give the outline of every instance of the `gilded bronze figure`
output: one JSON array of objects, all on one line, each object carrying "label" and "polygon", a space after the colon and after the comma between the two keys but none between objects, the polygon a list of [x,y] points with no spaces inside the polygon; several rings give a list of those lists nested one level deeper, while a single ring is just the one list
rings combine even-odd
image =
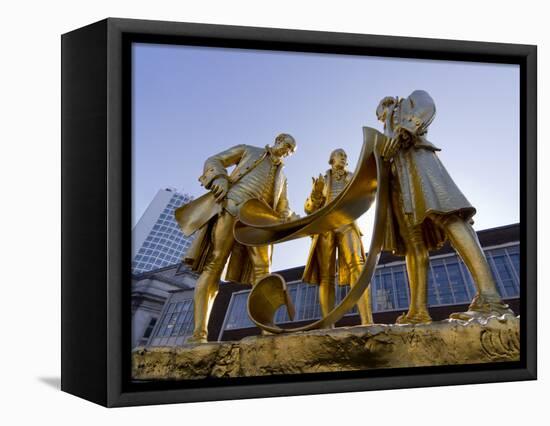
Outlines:
[{"label": "gilded bronze figure", "polygon": [[[335,278],[337,269],[339,285],[355,285],[363,268],[365,260],[365,254],[358,225],[355,221],[330,231],[319,234],[313,236],[312,243],[302,279],[303,282],[319,285],[319,299],[322,315],[326,316],[335,306]],[[317,179],[313,178],[313,188],[305,203],[304,209],[307,214],[311,214],[332,201],[337,197],[351,180],[353,173],[347,170],[347,153],[342,149],[336,149],[331,154],[329,160],[331,167],[324,176],[320,175]],[[361,319],[362,325],[373,324],[369,286],[357,304]]]},{"label": "gilded bronze figure", "polygon": [[452,318],[467,319],[477,316],[512,313],[508,306],[501,301],[487,261],[471,224],[475,210],[455,184],[436,154],[440,149],[427,140],[428,128],[435,116],[435,103],[427,92],[417,89],[406,98],[384,97],[376,109],[377,118],[384,123],[384,129],[387,139],[381,149],[381,157],[390,164],[390,195],[384,249],[405,256],[410,289],[411,300],[408,312],[398,318],[397,323],[425,323],[431,321],[427,306],[427,286],[429,251],[441,247],[447,238],[463,260],[471,273],[478,292],[466,313],[453,314]]},{"label": "gilded bronze figure", "polygon": [[[194,302],[194,333],[187,343],[203,343],[207,341],[207,330],[209,315],[215,298],[217,294],[222,272],[229,258],[226,274],[226,280],[254,285],[263,277],[269,274],[271,258],[268,245],[252,246],[245,246],[235,241],[233,233],[233,226],[242,204],[251,199],[256,199],[268,204],[282,221],[292,217],[287,198],[287,182],[283,172],[283,159],[295,152],[296,142],[290,134],[279,134],[273,145],[262,148],[246,145],[238,145],[211,157],[205,161],[203,174],[198,180],[210,192],[176,210],[175,215],[183,233],[189,235],[197,231],[197,235],[184,260],[194,270],[201,274],[195,286]],[[226,168],[234,165],[234,169],[229,176]]]}]

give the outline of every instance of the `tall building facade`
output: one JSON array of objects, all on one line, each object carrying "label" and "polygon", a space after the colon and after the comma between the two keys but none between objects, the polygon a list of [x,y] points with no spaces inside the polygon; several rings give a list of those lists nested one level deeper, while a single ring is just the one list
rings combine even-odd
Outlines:
[{"label": "tall building facade", "polygon": [[179,263],[193,240],[193,236],[189,237],[184,236],[174,218],[174,211],[183,204],[187,203],[193,199],[190,195],[180,193],[171,187],[159,190],[132,231],[132,274],[138,274]]}]

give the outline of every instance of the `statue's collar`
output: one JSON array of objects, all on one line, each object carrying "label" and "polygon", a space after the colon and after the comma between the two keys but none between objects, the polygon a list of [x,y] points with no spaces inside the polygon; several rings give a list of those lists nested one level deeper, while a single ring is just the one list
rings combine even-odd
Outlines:
[{"label": "statue's collar", "polygon": [[265,148],[266,152],[265,155],[269,155],[271,160],[273,164],[278,165],[282,164],[282,158],[277,156],[273,154],[272,149],[269,145],[266,145]]}]

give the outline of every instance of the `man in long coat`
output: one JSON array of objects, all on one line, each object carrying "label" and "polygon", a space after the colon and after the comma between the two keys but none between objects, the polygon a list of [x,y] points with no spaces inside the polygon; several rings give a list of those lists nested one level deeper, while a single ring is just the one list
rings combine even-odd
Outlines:
[{"label": "man in long coat", "polygon": [[[303,282],[319,285],[319,299],[322,313],[325,317],[334,307],[335,299],[336,256],[338,259],[338,281],[340,285],[347,285],[354,286],[362,270],[365,260],[365,254],[361,239],[361,233],[355,221],[336,229],[313,237],[309,254],[302,279]],[[313,179],[313,191],[306,201],[304,209],[306,213],[310,214],[334,200],[351,180],[353,173],[347,170],[347,153],[342,149],[336,149],[331,154],[329,160],[331,167],[326,173],[324,177],[320,175],[318,179]],[[363,326],[373,322],[369,287],[357,304]]]},{"label": "man in long coat", "polygon": [[[222,272],[229,258],[225,280],[254,285],[269,272],[271,258],[268,246],[258,247],[244,246],[236,242],[233,235],[233,227],[241,205],[250,199],[257,198],[267,203],[285,219],[291,216],[287,196],[287,182],[283,172],[283,158],[295,152],[296,144],[292,136],[287,134],[280,134],[273,145],[262,148],[246,145],[238,145],[206,159],[203,175],[198,180],[210,192],[176,210],[175,215],[183,233],[188,236],[197,231],[197,235],[184,260],[195,271],[199,272],[200,276],[195,286],[194,301],[194,333],[187,343],[203,343],[207,341],[207,328],[210,312],[217,293]],[[234,165],[234,169],[229,176],[226,168]]]},{"label": "man in long coat", "polygon": [[471,224],[471,220],[476,211],[456,185],[437,156],[439,149],[426,139],[428,128],[435,115],[435,103],[426,91],[416,90],[406,98],[387,97],[381,100],[376,111],[378,119],[383,122],[388,142],[381,149],[382,158],[391,163],[391,201],[388,214],[386,238],[384,249],[405,256],[410,288],[411,301],[408,313],[398,318],[398,323],[422,323],[431,321],[427,308],[427,285],[429,250],[440,248],[448,239],[468,267],[477,289],[477,293],[466,313],[453,314],[453,318],[468,319],[476,316],[511,313],[508,306],[501,301],[487,261]]}]

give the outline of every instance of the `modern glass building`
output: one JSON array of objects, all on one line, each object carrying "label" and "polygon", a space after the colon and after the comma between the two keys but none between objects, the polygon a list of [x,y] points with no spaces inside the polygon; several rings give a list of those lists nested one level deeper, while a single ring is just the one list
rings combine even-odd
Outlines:
[{"label": "modern glass building", "polygon": [[[433,320],[447,319],[450,313],[465,311],[475,294],[475,290],[470,273],[452,248],[448,244],[440,250],[431,254],[428,287],[428,302]],[[477,232],[501,296],[518,315],[520,306],[520,256],[519,223]],[[376,323],[393,323],[398,316],[407,310],[410,297],[404,258],[384,253],[380,259],[372,285],[373,316]],[[238,340],[246,336],[259,334],[259,330],[248,317],[246,305],[250,287],[242,284],[222,283],[212,311],[209,327],[209,340]],[[193,292],[189,287],[172,293],[167,298],[158,320],[141,341],[153,346],[168,346],[181,345],[193,332]],[[286,324],[301,325],[321,317],[317,286],[300,282],[303,266],[277,272],[285,277],[296,311],[294,321],[290,321],[284,306],[276,313],[276,322],[282,325]],[[358,310],[354,309],[338,322],[336,326],[349,326],[359,324]],[[337,286],[337,301],[341,300],[349,290],[350,286]],[[164,269],[165,273],[170,269],[174,275],[182,266],[174,265]]]},{"label": "modern glass building", "polygon": [[182,194],[171,188],[160,189],[134,228],[132,234],[132,273],[137,274],[157,269],[180,262],[184,254],[193,240],[193,236],[189,237],[184,236],[174,218],[174,211],[183,204],[188,203],[193,198],[186,194]]}]

